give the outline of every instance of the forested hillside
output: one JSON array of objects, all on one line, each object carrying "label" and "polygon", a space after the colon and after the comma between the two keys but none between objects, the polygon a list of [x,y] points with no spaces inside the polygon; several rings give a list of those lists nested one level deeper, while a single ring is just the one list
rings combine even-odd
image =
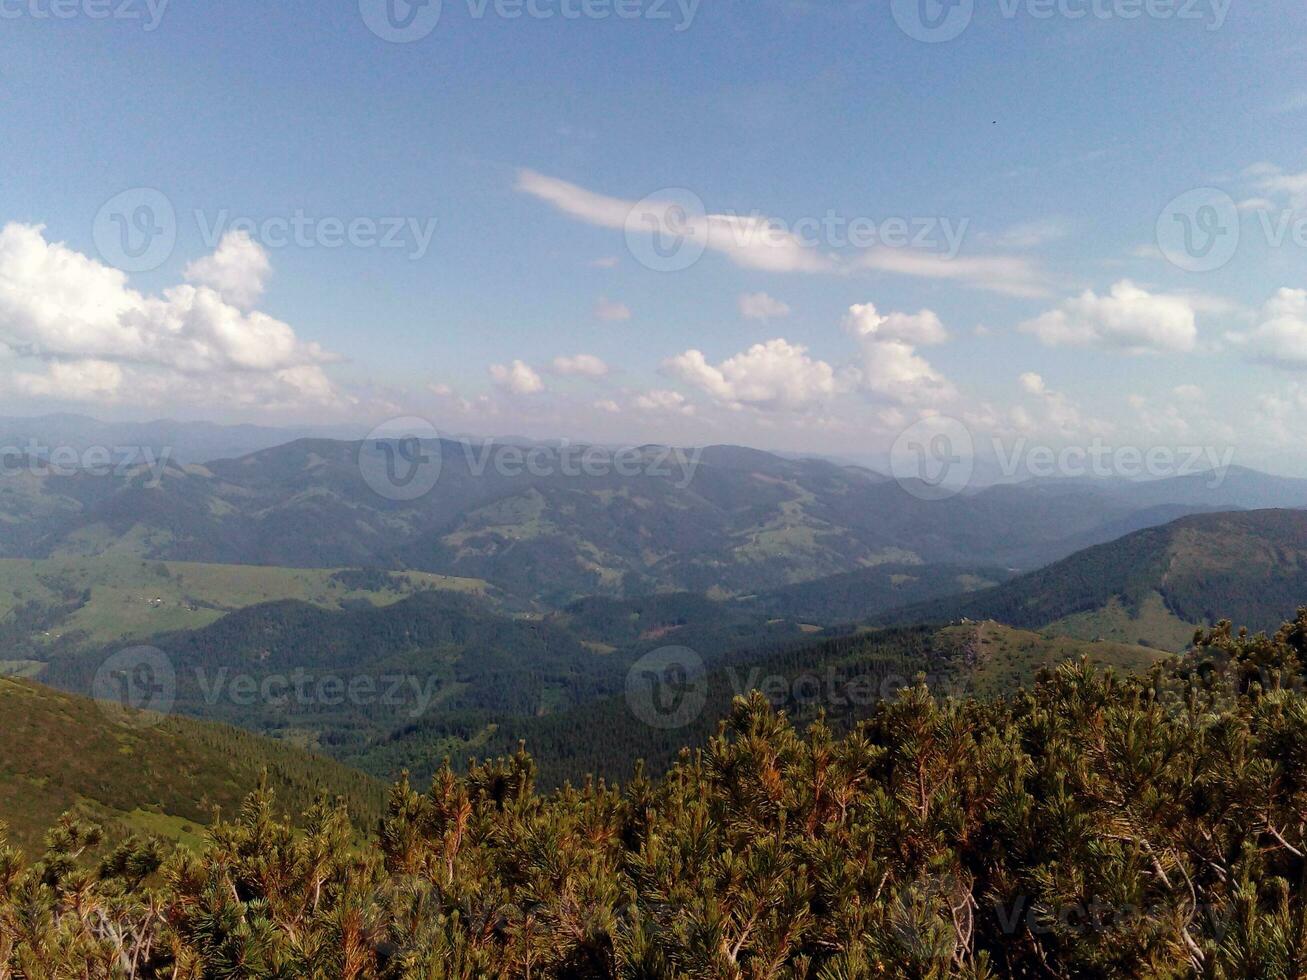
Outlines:
[{"label": "forested hillside", "polygon": [[882,618],[887,622],[942,622],[962,618],[991,618],[1017,626],[1046,629],[1075,636],[1145,643],[1174,651],[1182,650],[1198,625],[1213,625],[1224,610],[1253,629],[1272,629],[1307,596],[1307,512],[1296,510],[1268,510],[1191,516],[1080,552],[1048,567],[976,593],[906,607]]},{"label": "forested hillside", "polygon": [[984,978],[1005,976],[1291,978],[1307,972],[1307,893],[1304,889],[1307,793],[1307,609],[1271,639],[1214,630],[1183,665],[1128,678],[1072,662],[1045,673],[1034,687],[1002,700],[938,699],[924,687],[908,687],[841,738],[820,720],[798,730],[759,694],[735,700],[718,736],[665,773],[640,773],[620,787],[597,782],[543,797],[535,791],[535,765],[524,751],[459,773],[443,768],[425,791],[402,780],[392,791],[379,834],[358,845],[345,813],[315,804],[298,834],[277,817],[271,793],[253,794],[240,813],[212,829],[200,854],[171,854],[147,841],[131,842],[101,857],[86,822],[66,820],[52,831],[47,852],[33,863],[0,850],[0,964],[21,976],[249,977],[643,977]]}]

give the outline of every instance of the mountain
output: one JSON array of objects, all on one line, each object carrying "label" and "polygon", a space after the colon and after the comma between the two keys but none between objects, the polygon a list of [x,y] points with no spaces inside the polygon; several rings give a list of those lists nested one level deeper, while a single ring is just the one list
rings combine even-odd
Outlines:
[{"label": "mountain", "polygon": [[1046,629],[1084,638],[1104,637],[1180,651],[1187,645],[1197,625],[1210,625],[1221,615],[1254,629],[1271,630],[1307,601],[1307,512],[1296,510],[1264,510],[1190,516],[1085,550],[1052,565],[974,594],[907,606],[882,618],[889,623],[929,622],[992,618],[1019,627]]},{"label": "mountain", "polygon": [[[165,632],[149,637],[151,648],[167,661],[171,699],[177,712],[233,724],[345,757],[423,718],[473,712],[513,718],[552,714],[621,691],[630,665],[648,651],[674,644],[690,646],[709,659],[739,648],[762,649],[811,635],[817,628],[687,593],[621,601],[600,597],[580,601],[557,613],[527,616],[506,614],[477,596],[427,588],[377,605],[366,598],[337,608],[296,600],[260,603],[235,610],[198,629]],[[107,663],[124,654],[119,643],[100,647],[55,649],[46,660],[9,660],[7,666],[63,689],[85,693],[94,691]]]},{"label": "mountain", "polygon": [[879,565],[925,563],[1032,569],[1153,522],[1188,513],[1247,507],[1269,498],[1307,506],[1307,483],[1234,470],[1223,482],[1201,477],[1148,482],[1068,480],[997,486],[945,500],[923,500],[881,474],[820,459],[790,459],[738,446],[676,451],[652,446],[621,453],[598,447],[427,442],[418,454],[432,480],[430,492],[407,499],[407,487],[389,490],[384,464],[402,463],[407,446],[303,439],[243,456],[200,464],[121,465],[112,472],[49,473],[40,467],[6,465],[0,475],[0,557],[35,558],[118,555],[144,559],[311,568],[386,567],[483,580],[524,601],[557,608],[585,595],[633,596],[665,591],[711,592],[715,596],[753,594]]},{"label": "mountain", "polygon": [[384,787],[355,770],[243,731],[179,717],[149,718],[24,680],[0,678],[0,820],[9,826],[11,840],[29,849],[39,844],[41,835],[64,812],[73,808],[95,818],[117,836],[135,832],[192,842],[211,821],[215,807],[230,817],[264,774],[289,814],[297,814],[321,792],[344,799],[360,827],[373,825],[383,809]]},{"label": "mountain", "polygon": [[[542,717],[496,715],[488,712],[431,713],[345,759],[384,778],[408,769],[421,784],[446,756],[454,761],[510,755],[522,741],[535,758],[543,786],[579,785],[590,773],[623,783],[630,778],[637,760],[645,760],[650,772],[660,772],[675,762],[682,749],[703,747],[716,730],[718,719],[730,713],[732,699],[759,689],[800,728],[821,716],[838,731],[848,730],[923,674],[937,694],[990,696],[1008,694],[1034,681],[1038,669],[1081,658],[1130,673],[1144,670],[1163,655],[1160,651],[1126,643],[1081,641],[986,622],[943,627],[915,626],[743,648],[705,661],[681,646],[636,662],[624,692]],[[667,682],[667,696],[683,695],[684,706],[658,706],[659,690],[644,690],[637,681],[648,670]]]}]

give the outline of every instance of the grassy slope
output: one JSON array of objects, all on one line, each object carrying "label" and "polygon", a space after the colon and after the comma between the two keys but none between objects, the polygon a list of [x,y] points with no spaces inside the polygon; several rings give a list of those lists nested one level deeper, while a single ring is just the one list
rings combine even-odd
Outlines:
[{"label": "grassy slope", "polygon": [[71,633],[84,634],[77,646],[98,646],[148,638],[157,633],[205,627],[227,612],[266,602],[295,599],[333,610],[357,599],[384,606],[426,588],[482,595],[488,590],[485,582],[416,572],[394,573],[395,587],[376,590],[350,588],[333,578],[337,570],[144,561],[136,557],[99,557],[37,560],[0,559],[0,622],[22,603],[58,604],[62,595],[76,595],[90,589],[90,602],[51,626],[43,640],[52,641]]},{"label": "grassy slope", "polygon": [[215,806],[230,814],[258,781],[263,770],[288,811],[296,814],[321,791],[346,799],[355,818],[367,826],[379,816],[384,799],[383,785],[347,767],[232,728],[173,717],[145,727],[119,723],[96,702],[25,681],[0,678],[0,818],[10,826],[12,839],[25,849],[38,845],[41,834],[64,812],[76,807],[104,821],[111,834],[148,833],[185,841],[210,822]]}]

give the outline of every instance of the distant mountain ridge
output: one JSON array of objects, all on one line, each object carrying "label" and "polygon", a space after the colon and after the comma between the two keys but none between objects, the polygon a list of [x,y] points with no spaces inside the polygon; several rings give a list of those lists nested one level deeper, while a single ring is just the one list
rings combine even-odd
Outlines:
[{"label": "distant mountain ridge", "polygon": [[1225,616],[1253,629],[1272,630],[1307,602],[1307,511],[1274,509],[1192,515],[1081,551],[1047,567],[976,593],[907,606],[880,618],[885,623],[940,622],[960,619],[995,619],[1017,627],[1042,628],[1085,638],[1099,637],[1151,644],[1175,651],[1183,648],[1197,626],[1212,624],[1214,617]]},{"label": "distant mountain ridge", "polygon": [[585,595],[636,596],[662,591],[710,592],[718,597],[763,592],[879,565],[944,564],[1028,570],[1145,526],[1188,514],[1266,505],[1307,507],[1307,482],[1233,469],[1221,482],[1201,475],[1146,483],[1067,480],[996,486],[944,500],[922,500],[882,474],[821,459],[791,459],[742,447],[720,446],[684,451],[689,461],[666,465],[670,450],[654,446],[627,457],[635,472],[571,473],[558,448],[541,444],[531,449],[537,468],[501,466],[495,449],[444,440],[423,447],[439,461],[439,477],[430,493],[413,500],[391,499],[369,486],[358,466],[362,444],[309,437],[235,458],[106,476],[3,472],[0,481],[0,558],[122,554],[148,559],[303,567],[395,567],[484,580],[512,595],[556,608]]}]

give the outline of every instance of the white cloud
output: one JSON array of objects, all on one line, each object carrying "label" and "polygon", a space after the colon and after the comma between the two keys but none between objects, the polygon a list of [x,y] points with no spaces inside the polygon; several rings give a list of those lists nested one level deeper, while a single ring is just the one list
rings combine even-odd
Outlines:
[{"label": "white cloud", "polygon": [[1006,256],[950,256],[945,254],[906,249],[880,248],[867,253],[859,262],[863,268],[909,276],[958,282],[965,285],[1007,295],[1028,298],[1039,298],[1049,294],[1045,276],[1036,264],[1024,257]]},{"label": "white cloud", "polygon": [[621,406],[615,401],[611,399],[602,399],[593,403],[594,408],[600,411],[610,414],[621,414]]},{"label": "white cloud", "polygon": [[239,230],[226,233],[213,254],[194,261],[186,266],[184,273],[186,281],[210,287],[227,302],[243,309],[250,309],[263,294],[266,279],[271,270],[271,264],[263,247],[251,239],[247,232]]},{"label": "white cloud", "polygon": [[1193,350],[1197,339],[1194,304],[1189,298],[1175,295],[1151,294],[1125,279],[1113,285],[1108,295],[1100,296],[1088,290],[1078,297],[1068,299],[1058,308],[1021,324],[1019,329],[1035,336],[1046,346],[1113,347],[1135,352]]},{"label": "white cloud", "polygon": [[956,395],[955,387],[916,352],[916,346],[940,344],[947,339],[947,332],[936,314],[928,309],[914,314],[897,312],[881,315],[872,303],[851,306],[844,320],[844,330],[858,342],[860,354],[859,380],[864,390],[879,397],[906,403],[938,402],[950,399]]},{"label": "white cloud", "polygon": [[723,403],[775,410],[792,410],[802,408],[836,393],[837,385],[835,370],[828,363],[809,357],[806,347],[777,338],[754,346],[716,365],[710,364],[701,351],[690,349],[664,363],[670,373]]},{"label": "white cloud", "polygon": [[1286,198],[1292,207],[1297,208],[1307,207],[1307,172],[1286,173],[1274,164],[1262,163],[1253,165],[1245,170],[1244,175],[1254,178],[1254,186],[1265,194]]},{"label": "white cloud", "polygon": [[526,395],[539,393],[545,391],[545,385],[537,372],[521,360],[514,360],[510,365],[494,364],[489,369],[491,379],[496,385],[513,394]]},{"label": "white cloud", "polygon": [[765,292],[741,294],[738,299],[738,304],[740,312],[745,318],[763,320],[788,316],[792,311],[788,304],[771,296]]},{"label": "white cloud", "polygon": [[589,264],[592,268],[609,269],[616,268],[620,263],[620,259],[615,256],[605,256],[592,260]]},{"label": "white cloud", "polygon": [[577,375],[594,378],[602,377],[608,374],[609,368],[605,362],[596,356],[588,354],[579,354],[572,356],[560,356],[553,359],[552,368],[556,373],[564,375]]},{"label": "white cloud", "polygon": [[1033,372],[1025,372],[1019,378],[1019,383],[1023,391],[1032,395],[1044,395],[1047,390],[1043,377],[1037,373]]},{"label": "white cloud", "polygon": [[[685,214],[680,229],[686,238],[700,242],[708,249],[723,253],[739,266],[772,271],[819,271],[831,268],[831,260],[766,218],[752,215]],[[590,224],[618,230],[664,227],[667,208],[671,201],[631,201],[595,193],[565,181],[524,169],[517,173],[516,189],[549,203],[561,211]]]},{"label": "white cloud", "polygon": [[56,362],[47,365],[45,372],[40,374],[18,373],[13,377],[13,386],[19,393],[32,397],[46,397],[69,401],[115,401],[123,384],[123,369],[117,364],[95,360]]},{"label": "white cloud", "polygon": [[650,199],[634,201],[599,194],[570,183],[523,168],[517,174],[515,189],[548,203],[564,213],[592,225],[618,230],[667,228],[668,208],[678,206],[677,232],[687,240],[724,255],[740,267],[777,272],[840,273],[868,270],[959,282],[964,285],[1015,296],[1034,297],[1048,295],[1044,274],[1028,258],[1009,256],[984,256],[963,258],[951,253],[884,247],[862,253],[851,262],[841,261],[841,255],[820,249],[816,243],[796,235],[781,222],[755,212],[745,215],[686,213],[682,201]]},{"label": "white cloud", "polygon": [[[112,387],[121,399],[149,403],[170,397],[187,402],[215,390],[234,403],[284,406],[297,400],[315,405],[345,403],[321,368],[336,358],[313,343],[300,340],[290,326],[263,313],[238,309],[211,285],[181,284],[151,296],[130,288],[125,274],[44,237],[44,227],[12,223],[0,228],[0,343],[22,358],[47,362],[45,374],[23,374],[18,382],[28,393],[54,396],[76,378],[103,395]],[[224,241],[224,258],[197,274],[202,278],[222,268],[232,273],[224,288],[239,282],[235,269],[256,269],[260,264],[241,243]],[[248,288],[253,281],[248,273],[242,283]]]},{"label": "white cloud", "polygon": [[597,319],[607,322],[620,322],[630,320],[632,316],[631,310],[624,304],[610,301],[602,296],[597,302],[594,309],[594,315]]},{"label": "white cloud", "polygon": [[915,314],[894,312],[884,315],[880,314],[872,303],[851,306],[845,318],[845,329],[856,337],[883,340],[895,340],[914,345],[934,345],[942,343],[949,337],[938,316],[932,310],[924,309]]},{"label": "white cloud", "polygon": [[678,392],[664,389],[655,389],[636,396],[632,403],[634,407],[642,411],[655,412],[669,412],[687,415],[694,414],[694,406],[690,404],[683,394]]},{"label": "white cloud", "polygon": [[427,390],[438,397],[446,398],[455,397],[456,393],[450,385],[443,383],[431,383],[427,385]]},{"label": "white cloud", "polygon": [[1248,332],[1228,334],[1231,340],[1246,347],[1256,359],[1282,367],[1301,369],[1307,367],[1307,290],[1281,288],[1263,306],[1255,324]]}]

